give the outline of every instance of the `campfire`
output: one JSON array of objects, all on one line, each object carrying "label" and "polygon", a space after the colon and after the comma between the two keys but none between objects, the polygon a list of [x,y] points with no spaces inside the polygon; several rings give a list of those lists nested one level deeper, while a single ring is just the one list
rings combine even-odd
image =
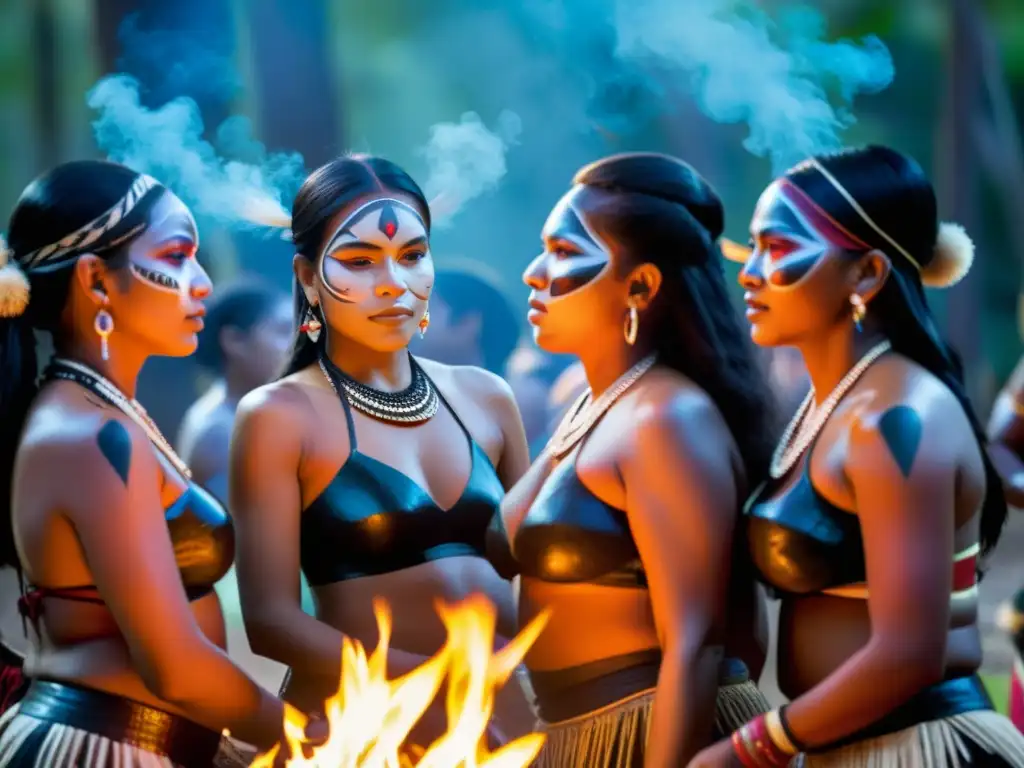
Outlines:
[{"label": "campfire", "polygon": [[[362,644],[345,638],[342,650],[342,672],[339,691],[326,701],[325,714],[331,732],[326,742],[303,753],[303,724],[289,717],[284,726],[293,757],[287,761],[288,768],[524,768],[532,762],[544,742],[543,734],[529,734],[490,752],[485,743],[486,728],[493,711],[495,691],[510,679],[547,621],[547,614],[539,615],[504,648],[493,652],[497,611],[483,596],[472,596],[457,604],[437,606],[447,630],[447,642],[435,656],[405,676],[389,681],[386,662],[392,624],[389,607],[381,600],[374,604],[380,639],[376,649],[368,657]],[[446,705],[448,728],[445,734],[414,755],[403,745],[410,731],[433,700],[447,677]],[[272,768],[279,747],[253,761],[253,768]]]}]

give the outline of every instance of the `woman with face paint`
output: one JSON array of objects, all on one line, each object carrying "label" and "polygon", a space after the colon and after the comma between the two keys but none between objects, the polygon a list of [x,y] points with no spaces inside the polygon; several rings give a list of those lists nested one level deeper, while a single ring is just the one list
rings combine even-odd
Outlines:
[{"label": "woman with face paint", "polygon": [[501,516],[507,535],[493,537],[494,558],[505,544],[507,573],[520,573],[519,619],[522,623],[547,608],[552,619],[525,658],[547,740],[537,765],[561,768],[592,766],[678,766],[711,741],[714,732],[725,733],[768,708],[742,658],[759,674],[765,651],[755,634],[758,599],[752,578],[731,557],[732,532],[746,488],[765,472],[770,451],[769,397],[738,316],[731,309],[716,243],[724,224],[721,202],[708,184],[686,163],[660,154],[627,154],[607,158],[578,171],[572,188],[553,209],[542,231],[543,252],[528,266],[523,279],[531,289],[529,318],[537,344],[546,351],[576,355],[585,371],[588,389],[569,411],[526,476],[506,497]]},{"label": "woman with face paint", "polygon": [[[33,640],[24,671],[33,680],[23,699],[0,718],[0,766],[59,765],[102,766],[212,766],[221,746],[223,728],[255,746],[270,748],[280,737],[283,703],[248,679],[224,654],[224,624],[213,585],[232,565],[232,526],[222,507],[192,481],[189,470],[133,397],[140,368],[151,355],[186,356],[195,350],[211,282],[195,258],[198,242],[195,222],[182,201],[151,178],[112,163],[87,161],[64,164],[36,179],[22,195],[9,222],[9,246],[0,250],[0,408],[0,504],[10,523],[0,537],[0,556],[22,572],[29,586],[20,603]],[[37,330],[52,334],[54,353],[37,386]]]},{"label": "woman with face paint", "polygon": [[777,679],[790,704],[748,724],[695,760],[694,766],[779,766],[804,751],[806,766],[1024,766],[1024,739],[1008,720],[995,713],[976,673],[983,657],[978,627],[978,562],[996,543],[1007,512],[999,477],[986,455],[986,437],[966,396],[958,359],[938,334],[922,286],[951,286],[969,270],[974,248],[960,226],[938,223],[934,190],[915,161],[889,148],[870,147],[807,160],[770,185],[761,197],[751,224],[753,247],[740,274],[753,341],[763,346],[795,346],[802,354],[813,387],[773,454],[769,481],[748,500],[746,540],[760,577],[781,600]]},{"label": "woman with face paint", "polygon": [[[351,637],[371,649],[379,641],[373,603],[380,597],[388,602],[393,623],[388,660],[392,677],[420,665],[443,646],[447,633],[434,608],[437,600],[453,601],[481,592],[497,607],[500,635],[514,634],[513,593],[484,557],[485,533],[502,497],[529,465],[524,431],[508,385],[479,368],[447,366],[411,357],[406,346],[415,333],[427,333],[434,268],[429,248],[430,210],[418,185],[399,167],[379,157],[345,156],[318,169],[305,181],[294,203],[291,227],[295,248],[295,315],[301,326],[282,378],[245,396],[239,407],[232,442],[230,500],[239,538],[237,567],[243,614],[252,649],[291,668],[284,696],[307,712],[318,711],[339,686],[342,638]],[[529,730],[530,714],[522,693],[513,684],[499,694],[497,721],[510,734]],[[443,730],[443,697],[413,737],[421,745]],[[303,613],[300,601],[300,567],[315,596],[316,618]]]}]

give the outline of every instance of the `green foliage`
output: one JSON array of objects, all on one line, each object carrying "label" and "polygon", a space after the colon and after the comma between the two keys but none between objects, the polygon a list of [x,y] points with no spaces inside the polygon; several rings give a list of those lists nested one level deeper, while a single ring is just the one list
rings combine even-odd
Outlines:
[{"label": "green foliage", "polygon": [[1024,80],[1024,4],[1019,0],[986,0],[983,4],[990,23],[997,35],[1004,64],[1011,79],[1017,81]]}]

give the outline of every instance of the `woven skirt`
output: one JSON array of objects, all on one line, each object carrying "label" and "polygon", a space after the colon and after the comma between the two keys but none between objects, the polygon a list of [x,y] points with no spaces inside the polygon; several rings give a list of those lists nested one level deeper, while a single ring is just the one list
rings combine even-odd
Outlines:
[{"label": "woven skirt", "polygon": [[[548,738],[534,765],[538,768],[642,768],[653,708],[660,657],[650,653],[646,659],[635,665],[616,670],[556,692],[551,691],[550,674],[563,675],[563,671],[531,675],[541,717],[538,727]],[[724,661],[720,671],[719,689],[716,703],[715,738],[721,738],[770,708],[768,701],[749,677],[746,666],[738,659]],[[596,707],[592,705],[619,693],[615,700]],[[574,707],[579,713],[571,716],[568,706]]]},{"label": "woven skirt", "polygon": [[794,763],[804,768],[1011,768],[1024,767],[1024,737],[1007,718],[996,713],[979,679],[973,676],[943,682],[925,690],[869,728],[845,740],[838,746],[805,755]]}]

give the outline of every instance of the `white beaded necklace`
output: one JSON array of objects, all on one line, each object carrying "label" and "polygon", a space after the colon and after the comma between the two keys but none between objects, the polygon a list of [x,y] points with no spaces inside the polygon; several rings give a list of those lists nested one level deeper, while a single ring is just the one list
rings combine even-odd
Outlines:
[{"label": "white beaded necklace", "polygon": [[113,383],[86,365],[64,358],[54,358],[54,364],[72,370],[81,377],[67,377],[81,384],[87,383],[101,396],[128,416],[142,429],[149,439],[163,454],[177,472],[187,479],[191,479],[192,475],[190,469],[178,455],[142,406],[136,399],[128,397]]},{"label": "white beaded necklace", "polygon": [[592,394],[589,389],[583,393],[566,414],[547,444],[548,451],[554,459],[560,459],[570,452],[581,439],[587,434],[606,411],[655,364],[657,358],[656,354],[651,354],[640,361],[628,370],[595,400],[589,402]]},{"label": "white beaded necklace", "polygon": [[891,349],[891,344],[887,339],[873,347],[847,372],[821,405],[804,423],[810,412],[815,398],[815,392],[812,388],[784,432],[772,457],[770,468],[770,474],[773,479],[778,479],[787,474],[815,439],[840,401],[873,363],[880,357]]}]

